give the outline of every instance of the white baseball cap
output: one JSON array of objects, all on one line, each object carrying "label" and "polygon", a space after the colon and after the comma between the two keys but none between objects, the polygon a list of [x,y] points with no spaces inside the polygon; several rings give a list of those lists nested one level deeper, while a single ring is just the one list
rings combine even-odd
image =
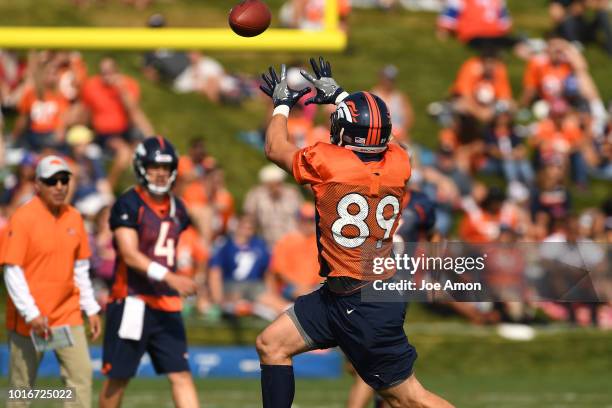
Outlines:
[{"label": "white baseball cap", "polygon": [[47,179],[60,172],[65,172],[69,174],[72,174],[67,164],[61,157],[54,155],[49,155],[40,160],[36,168],[36,178],[43,179]]},{"label": "white baseball cap", "polygon": [[259,174],[259,179],[261,183],[275,183],[284,181],[286,177],[287,173],[275,164],[269,164],[260,169]]}]

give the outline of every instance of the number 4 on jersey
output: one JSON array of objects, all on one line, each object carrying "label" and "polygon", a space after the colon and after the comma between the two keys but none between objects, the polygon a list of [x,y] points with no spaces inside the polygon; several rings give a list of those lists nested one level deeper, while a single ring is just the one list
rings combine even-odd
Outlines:
[{"label": "number 4 on jersey", "polygon": [[174,239],[168,238],[168,234],[170,227],[171,222],[165,221],[161,223],[160,228],[159,235],[154,248],[154,256],[159,257],[166,257],[166,267],[174,267],[175,250]]}]

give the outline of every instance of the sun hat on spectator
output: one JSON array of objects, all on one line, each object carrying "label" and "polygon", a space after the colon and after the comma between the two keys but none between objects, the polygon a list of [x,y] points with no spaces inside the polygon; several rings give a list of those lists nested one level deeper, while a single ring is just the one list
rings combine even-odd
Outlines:
[{"label": "sun hat on spectator", "polygon": [[82,125],[77,125],[70,128],[67,133],[66,138],[67,143],[72,146],[77,145],[87,144],[92,142],[94,138],[93,132],[87,127]]},{"label": "sun hat on spectator", "polygon": [[265,184],[270,183],[278,183],[284,181],[286,177],[286,172],[276,165],[270,164],[263,167],[259,172],[259,178],[260,182]]}]

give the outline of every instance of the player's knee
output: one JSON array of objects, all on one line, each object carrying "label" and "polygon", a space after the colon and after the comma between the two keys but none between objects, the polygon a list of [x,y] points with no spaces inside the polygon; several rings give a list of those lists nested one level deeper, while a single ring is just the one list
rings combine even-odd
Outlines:
[{"label": "player's knee", "polygon": [[256,343],[256,348],[258,353],[260,357],[260,361],[265,364],[273,364],[285,359],[287,357],[283,352],[278,341],[272,336],[264,332],[257,336]]},{"label": "player's knee", "polygon": [[124,379],[110,378],[106,380],[106,381],[103,387],[103,391],[100,395],[105,394],[105,396],[109,396],[114,394],[118,392],[123,392],[129,383],[129,379]]},{"label": "player's knee", "polygon": [[168,374],[168,378],[170,382],[173,386],[189,386],[192,382],[192,377],[190,372],[186,371],[182,372],[178,372],[170,373]]}]

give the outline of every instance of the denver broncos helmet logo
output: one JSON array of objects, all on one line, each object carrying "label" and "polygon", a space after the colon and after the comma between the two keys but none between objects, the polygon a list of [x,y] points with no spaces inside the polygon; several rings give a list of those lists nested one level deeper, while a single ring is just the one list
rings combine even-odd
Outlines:
[{"label": "denver broncos helmet logo", "polygon": [[347,100],[346,105],[348,108],[352,118],[352,122],[355,123],[357,122],[357,117],[359,116],[359,112],[357,110],[355,103],[352,101],[348,101]]}]

